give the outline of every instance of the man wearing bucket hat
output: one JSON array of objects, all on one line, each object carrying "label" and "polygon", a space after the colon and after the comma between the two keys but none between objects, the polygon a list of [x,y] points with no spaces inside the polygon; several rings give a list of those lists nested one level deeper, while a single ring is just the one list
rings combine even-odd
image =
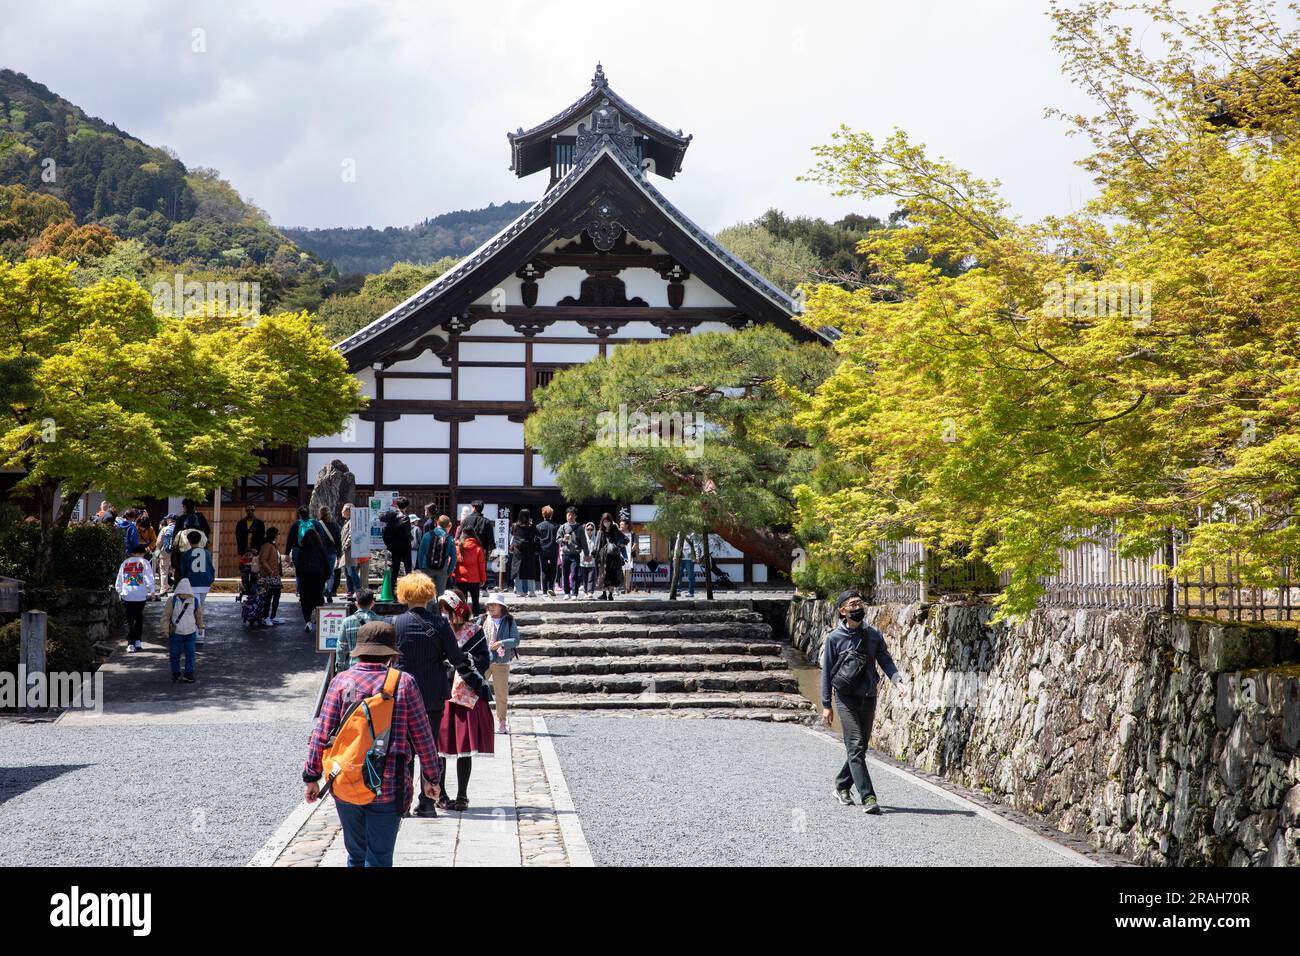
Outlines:
[{"label": "man wearing bucket hat", "polygon": [[[395,693],[388,752],[380,788],[383,801],[359,806],[335,798],[350,867],[390,867],[402,816],[410,806],[413,790],[412,759],[419,756],[423,797],[433,799],[439,796],[440,761],[435,746],[433,732],[414,676],[403,671]],[[354,653],[356,664],[335,677],[329,687],[309,743],[309,753],[303,769],[304,797],[310,803],[319,797],[323,750],[351,703],[376,695],[382,689],[390,666],[400,658],[395,628],[385,621],[371,621],[360,628]]]},{"label": "man wearing bucket hat", "polygon": [[487,640],[490,660],[489,675],[492,684],[498,734],[508,733],[506,720],[509,671],[511,662],[515,659],[520,638],[517,622],[510,612],[507,593],[491,593],[484,605],[486,613],[480,622]]},{"label": "man wearing bucket hat", "polygon": [[836,777],[833,794],[841,804],[852,805],[851,785],[856,786],[866,814],[877,814],[881,812],[867,767],[865,757],[876,708],[879,667],[903,691],[902,677],[888,651],[883,635],[874,627],[864,624],[865,606],[858,590],[845,590],[836,599],[837,626],[824,637],[821,656],[821,694],[824,724],[829,728],[832,724],[832,692],[836,700],[846,751],[846,761]]}]

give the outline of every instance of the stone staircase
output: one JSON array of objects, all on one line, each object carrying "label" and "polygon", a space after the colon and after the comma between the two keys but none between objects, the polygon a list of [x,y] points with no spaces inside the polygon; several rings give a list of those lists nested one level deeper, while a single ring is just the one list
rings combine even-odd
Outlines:
[{"label": "stone staircase", "polygon": [[814,719],[814,708],[799,692],[798,682],[770,626],[748,600],[689,600],[623,599],[610,602],[578,601],[531,602],[518,605],[514,613],[522,631],[521,658],[511,666],[509,706],[520,712],[612,712],[804,722]]}]

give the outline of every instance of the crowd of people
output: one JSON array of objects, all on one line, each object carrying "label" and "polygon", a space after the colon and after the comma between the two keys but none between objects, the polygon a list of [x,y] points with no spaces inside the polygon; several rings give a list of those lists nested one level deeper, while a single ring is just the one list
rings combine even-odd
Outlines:
[{"label": "crowd of people", "polygon": [[[440,592],[433,577],[417,569],[399,578],[395,595],[405,610],[387,620],[374,612],[374,593],[363,586],[355,595],[357,610],[344,621],[336,659],[337,674],[331,682],[310,739],[303,774],[305,798],[311,803],[321,795],[321,780],[329,771],[329,784],[346,771],[334,757],[327,768],[325,761],[359,702],[369,702],[387,686],[394,686],[382,771],[368,764],[361,776],[368,781],[365,790],[353,783],[344,791],[352,800],[333,789],[350,866],[390,866],[402,816],[437,817],[441,811],[463,812],[469,807],[469,788],[474,758],[494,755],[496,734],[505,734],[509,666],[518,653],[520,634],[505,592],[488,595],[482,615],[472,610],[467,592],[453,586]],[[448,762],[455,760],[456,796],[450,798],[447,786]],[[422,784],[413,810],[416,756]],[[393,685],[392,670],[401,671]]]}]

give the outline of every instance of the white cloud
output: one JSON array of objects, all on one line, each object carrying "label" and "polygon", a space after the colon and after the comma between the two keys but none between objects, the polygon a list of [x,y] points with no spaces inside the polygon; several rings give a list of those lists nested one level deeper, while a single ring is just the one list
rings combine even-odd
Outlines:
[{"label": "white cloud", "polygon": [[[8,4],[0,63],[18,69],[89,111],[152,143],[170,145],[188,165],[214,166],[282,225],[403,225],[448,210],[540,195],[546,174],[520,181],[510,171],[505,131],[542,121],[585,91],[597,58],[618,92],[663,123],[696,135],[680,177],[664,188],[699,223],[714,230],[773,208],[836,217],[850,211],[876,212],[794,179],[811,165],[810,150],[843,122],[878,134],[900,125],[937,152],[985,177],[1000,179],[1018,212],[1033,217],[1074,208],[1092,187],[1072,163],[1083,151],[1042,108],[1083,102],[1060,75],[1045,9],[1037,0],[986,3],[870,1],[826,3],[658,1],[653,4],[570,2],[304,2],[269,4],[247,0],[203,0],[179,10],[163,0],[127,3]],[[343,160],[356,160],[357,182],[341,181]],[[194,29],[206,30],[206,53],[191,51]]]}]

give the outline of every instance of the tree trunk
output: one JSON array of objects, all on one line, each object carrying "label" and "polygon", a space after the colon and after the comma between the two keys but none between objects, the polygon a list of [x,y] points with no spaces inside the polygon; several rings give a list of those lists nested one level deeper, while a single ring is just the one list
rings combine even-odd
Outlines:
[{"label": "tree trunk", "polygon": [[706,529],[702,537],[702,562],[705,568],[705,581],[706,599],[711,602],[714,598],[711,568],[710,532]]},{"label": "tree trunk", "polygon": [[[59,482],[47,481],[40,486],[37,493],[41,530],[40,547],[34,566],[35,583],[45,586],[52,581],[55,546],[58,539],[67,528],[76,504],[86,489],[66,493],[61,496]],[[58,506],[57,513],[54,508],[57,500]]]},{"label": "tree trunk", "polygon": [[683,536],[679,531],[674,537],[673,549],[670,564],[670,577],[669,600],[677,600],[678,586],[681,570],[681,556]]}]

